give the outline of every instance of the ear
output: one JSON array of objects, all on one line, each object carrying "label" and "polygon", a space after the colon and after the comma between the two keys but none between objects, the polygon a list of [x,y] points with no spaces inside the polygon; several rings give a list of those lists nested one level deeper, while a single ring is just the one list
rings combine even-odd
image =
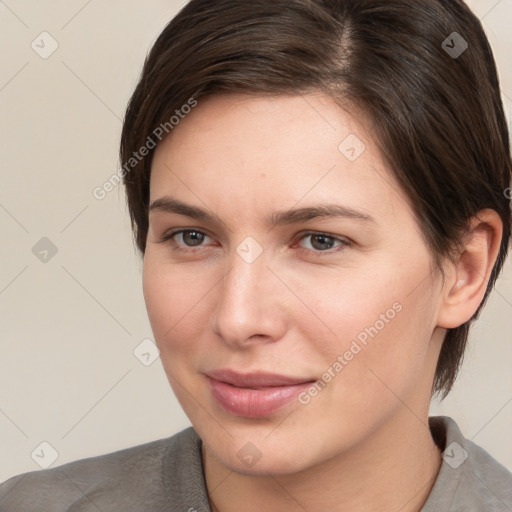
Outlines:
[{"label": "ear", "polygon": [[485,294],[490,276],[499,252],[503,231],[503,225],[500,217],[494,210],[486,209],[479,212],[471,221],[469,232],[466,236],[463,249],[455,263],[448,262],[446,270],[446,279],[442,293],[442,302],[440,306],[438,317],[438,326],[446,329],[458,327],[469,320],[478,308]]}]

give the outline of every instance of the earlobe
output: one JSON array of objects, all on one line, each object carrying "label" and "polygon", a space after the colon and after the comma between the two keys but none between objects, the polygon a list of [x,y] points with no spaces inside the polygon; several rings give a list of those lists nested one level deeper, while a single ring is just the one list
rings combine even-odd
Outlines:
[{"label": "earlobe", "polygon": [[499,252],[503,230],[503,226],[500,216],[493,210],[488,209],[480,211],[472,220],[469,231],[465,238],[463,248],[457,260],[450,264],[443,290],[443,297],[438,316],[438,326],[447,329],[457,327],[470,320],[482,301],[486,291],[490,276]]}]

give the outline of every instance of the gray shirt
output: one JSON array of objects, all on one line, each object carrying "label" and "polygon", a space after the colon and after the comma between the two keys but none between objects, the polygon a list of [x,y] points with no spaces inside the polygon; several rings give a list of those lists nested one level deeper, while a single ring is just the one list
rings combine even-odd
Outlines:
[{"label": "gray shirt", "polygon": [[[54,468],[26,473],[13,477],[0,485],[0,512],[210,512],[201,459],[201,441],[194,429],[190,427],[170,437],[103,455],[75,461]],[[436,442],[443,452],[443,462],[434,486],[421,512],[512,512],[512,474],[480,447],[464,438],[456,423],[450,418],[441,416],[429,418],[431,432]]]}]

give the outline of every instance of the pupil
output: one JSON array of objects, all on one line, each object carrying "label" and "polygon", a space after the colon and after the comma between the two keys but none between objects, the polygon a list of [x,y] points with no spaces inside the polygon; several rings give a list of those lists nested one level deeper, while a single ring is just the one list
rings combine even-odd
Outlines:
[{"label": "pupil", "polygon": [[192,231],[187,232],[183,233],[183,237],[186,244],[194,246],[195,245],[200,245],[203,240],[203,235],[200,233]]},{"label": "pupil", "polygon": [[[321,235],[315,235],[311,238],[314,242],[315,240],[321,242],[318,244],[312,243],[313,247],[317,249],[331,249],[334,243],[333,239],[329,237]],[[316,247],[314,246],[317,245]]]}]

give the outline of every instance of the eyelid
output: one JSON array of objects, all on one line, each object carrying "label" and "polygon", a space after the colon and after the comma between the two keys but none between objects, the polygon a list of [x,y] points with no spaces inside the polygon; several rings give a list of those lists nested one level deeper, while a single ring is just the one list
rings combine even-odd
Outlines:
[{"label": "eyelid", "polygon": [[[164,233],[157,241],[157,243],[175,242],[174,237],[179,234],[187,232],[194,232],[199,233],[207,237],[212,238],[207,232],[202,229],[194,228],[176,228],[178,229],[171,230]],[[194,250],[196,247],[187,247],[189,248],[184,250]],[[198,249],[203,246],[197,246]]]},{"label": "eyelid", "polygon": [[341,242],[348,242],[350,241],[347,237],[339,235],[333,234],[327,232],[321,231],[309,230],[311,231],[307,231],[299,233],[296,238],[302,239],[307,236],[325,236],[325,237],[334,239]]}]

